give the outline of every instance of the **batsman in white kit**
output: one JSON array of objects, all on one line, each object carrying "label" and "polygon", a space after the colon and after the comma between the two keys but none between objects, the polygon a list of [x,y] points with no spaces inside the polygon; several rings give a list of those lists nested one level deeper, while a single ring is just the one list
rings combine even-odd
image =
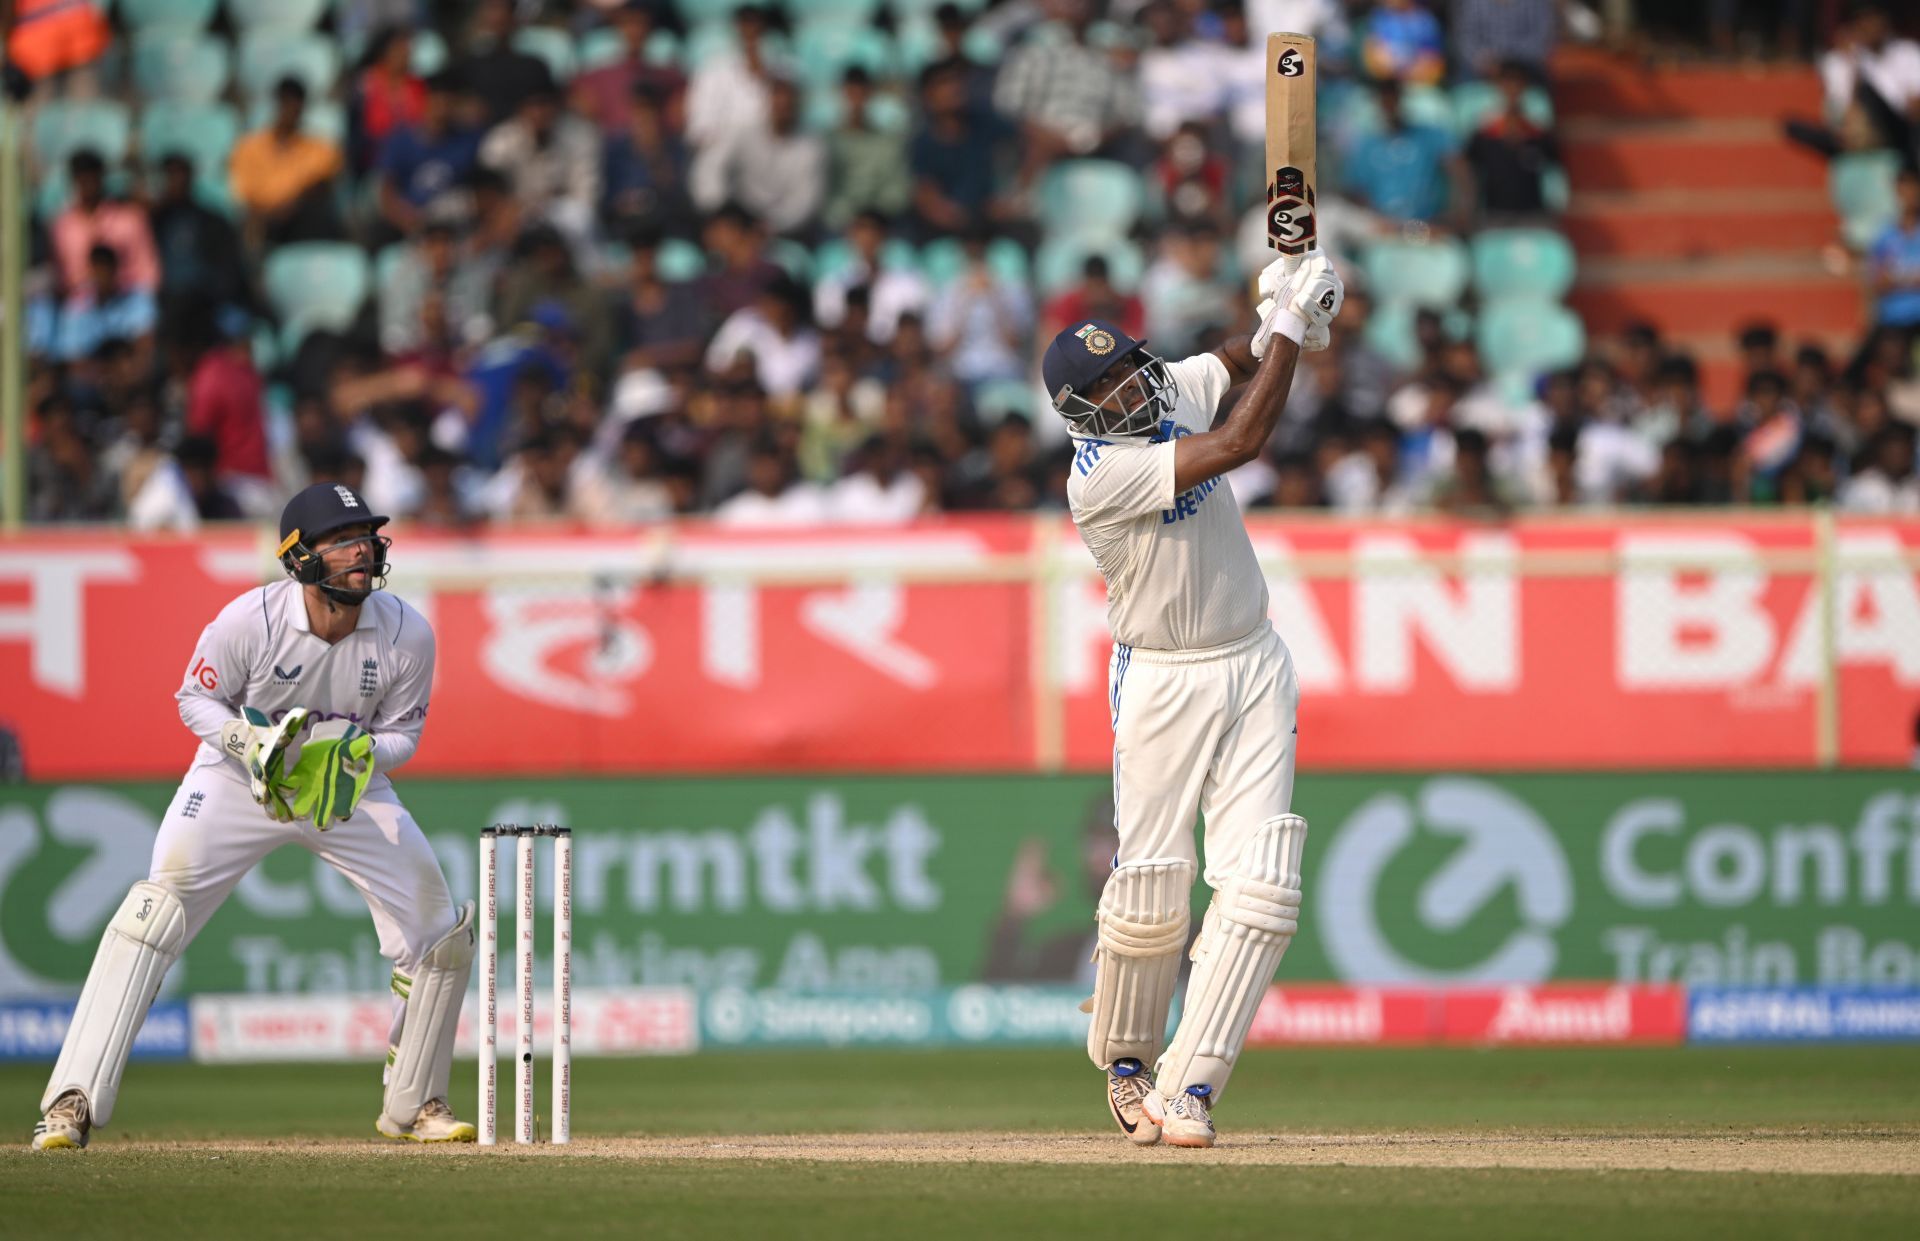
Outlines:
[{"label": "batsman in white kit", "polygon": [[394,1017],[377,1131],[390,1138],[430,1142],[474,1141],[475,1127],[454,1117],[447,1102],[455,1033],[474,954],[474,906],[455,907],[437,858],[387,778],[415,753],[427,715],[435,662],[435,637],[419,612],[383,590],[390,540],[377,532],[387,522],[347,487],[318,482],[294,497],[282,513],[279,555],[288,578],[238,596],[203,630],[177,698],[182,721],[202,742],[158,830],[148,879],[134,884],[103,936],[44,1097],[32,1144],[38,1149],[78,1148],[110,1121],[130,1049],[166,973],[244,875],[277,847],[297,844],[330,864],[361,892],[371,910],[382,955],[393,962]]},{"label": "batsman in white kit", "polygon": [[[1133,1143],[1210,1147],[1216,1135],[1212,1111],[1226,1087],[1258,1005],[1298,924],[1305,819],[1291,813],[1298,687],[1289,651],[1269,622],[1267,589],[1237,506],[1221,475],[1259,456],[1283,411],[1300,349],[1324,348],[1345,292],[1328,259],[1319,251],[1274,261],[1262,275],[1257,329],[1214,352],[1167,364],[1109,322],[1093,321],[1059,333],[1043,358],[1043,375],[1055,407],[1069,422],[1076,449],[1067,489],[1072,516],[1106,580],[1114,645],[1109,679],[1117,853],[1099,902],[1088,1054],[1106,1074],[1109,1110]],[[1205,817],[1204,879],[1214,893],[1196,940],[1183,1017],[1169,1043],[1164,1036],[1191,917],[1196,813]],[[1248,388],[1225,422],[1212,427],[1222,397],[1242,381]]]}]

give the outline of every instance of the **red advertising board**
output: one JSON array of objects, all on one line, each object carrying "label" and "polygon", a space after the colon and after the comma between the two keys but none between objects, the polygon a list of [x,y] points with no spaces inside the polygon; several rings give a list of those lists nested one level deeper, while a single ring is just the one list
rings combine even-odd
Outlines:
[{"label": "red advertising board", "polygon": [[1248,1046],[1311,1044],[1393,1045],[1604,1044],[1678,1045],[1686,1040],[1688,1014],[1685,988],[1675,986],[1585,984],[1547,984],[1534,986],[1393,988],[1288,985],[1271,987],[1263,998],[1249,1035]]},{"label": "red advertising board", "polygon": [[[392,588],[424,611],[438,633],[439,664],[424,744],[411,770],[426,773],[1104,769],[1110,760],[1105,678],[1109,642],[1101,586],[1070,524],[1015,516],[874,529],[744,532],[694,524],[613,536],[511,531],[468,540],[397,530]],[[1273,621],[1291,648],[1302,684],[1301,769],[1808,767],[1821,760],[1823,736],[1843,764],[1905,765],[1920,697],[1920,522],[1784,516],[1535,519],[1494,525],[1428,521],[1352,523],[1256,516],[1249,528],[1267,567]],[[264,535],[230,531],[187,540],[106,533],[38,533],[0,545],[0,724],[18,735],[33,778],[160,776],[182,769],[193,747],[171,701],[199,631],[224,602],[275,572]]]}]

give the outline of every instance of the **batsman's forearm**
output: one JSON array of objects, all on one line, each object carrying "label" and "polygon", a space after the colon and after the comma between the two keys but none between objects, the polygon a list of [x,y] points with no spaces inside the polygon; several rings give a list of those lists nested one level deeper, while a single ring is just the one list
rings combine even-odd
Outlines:
[{"label": "batsman's forearm", "polygon": [[1270,438],[1284,410],[1300,351],[1299,344],[1276,332],[1268,341],[1264,354],[1244,394],[1227,421],[1219,430],[1236,456],[1249,460],[1258,455]]}]

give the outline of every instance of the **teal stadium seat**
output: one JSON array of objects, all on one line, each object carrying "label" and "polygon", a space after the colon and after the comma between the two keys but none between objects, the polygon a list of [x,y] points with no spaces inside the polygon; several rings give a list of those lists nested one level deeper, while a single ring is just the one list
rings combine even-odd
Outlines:
[{"label": "teal stadium seat", "polygon": [[1466,247],[1454,238],[1438,238],[1425,242],[1382,240],[1368,244],[1362,254],[1360,266],[1375,302],[1405,302],[1421,306],[1448,308],[1458,302],[1468,283],[1469,263]]},{"label": "teal stadium seat", "polygon": [[513,37],[513,45],[517,50],[542,60],[552,73],[555,81],[563,85],[572,79],[578,68],[578,55],[572,37],[564,30],[546,26],[534,26],[521,29]]},{"label": "teal stadium seat", "polygon": [[131,63],[133,86],[144,100],[207,104],[218,100],[227,88],[231,72],[231,48],[225,41],[169,30],[144,33],[135,42]]},{"label": "teal stadium seat", "polygon": [[440,72],[449,62],[450,54],[445,40],[436,32],[429,30],[413,31],[410,66],[414,74],[422,78],[430,77]]},{"label": "teal stadium seat", "polygon": [[813,254],[804,244],[785,238],[775,238],[767,244],[767,257],[780,266],[792,277],[803,284],[810,284],[813,267]]},{"label": "teal stadium seat", "polygon": [[291,33],[304,33],[314,30],[334,0],[225,0],[225,9],[238,30],[273,29]]},{"label": "teal stadium seat", "polygon": [[1481,297],[1531,296],[1558,301],[1573,285],[1577,257],[1566,237],[1556,231],[1543,228],[1490,229],[1475,236],[1471,245],[1474,285]]},{"label": "teal stadium seat", "polygon": [[1033,422],[1044,410],[1041,395],[1035,384],[1027,380],[995,380],[982,385],[974,394],[974,406],[977,414],[987,423],[998,423],[1011,414],[1018,414]]},{"label": "teal stadium seat", "polygon": [[[966,264],[964,248],[959,240],[948,237],[929,242],[919,255],[919,267],[924,278],[936,288],[947,286],[964,271]],[[1031,280],[1031,267],[1026,250],[1018,242],[1008,238],[997,238],[988,243],[985,258],[988,269],[1000,280],[1024,284]]]},{"label": "teal stadium seat", "polygon": [[[819,281],[840,275],[851,268],[853,261],[852,249],[845,240],[834,238],[823,243],[813,254],[813,280]],[[880,260],[882,269],[892,271],[910,271],[918,269],[918,259],[914,246],[904,239],[893,238],[883,243]]]},{"label": "teal stadium seat", "polygon": [[[303,132],[328,139],[338,145],[344,146],[347,138],[347,115],[344,105],[329,99],[309,100],[304,112],[302,127]],[[266,128],[271,124],[273,117],[273,101],[268,97],[256,101],[248,111],[249,131]]]},{"label": "teal stadium seat", "polygon": [[281,345],[285,356],[292,356],[307,333],[320,329],[343,331],[352,326],[368,294],[371,275],[365,253],[359,247],[346,243],[314,242],[285,245],[271,252],[266,259],[263,276],[266,294],[282,323]]},{"label": "teal stadium seat", "polygon": [[[1463,138],[1471,135],[1503,108],[1504,100],[1500,88],[1491,81],[1462,82],[1453,88],[1451,102],[1454,115],[1454,128]],[[1555,116],[1550,95],[1543,89],[1532,87],[1523,92],[1521,103],[1523,114],[1536,125],[1546,128],[1553,126]]]},{"label": "teal stadium seat", "polygon": [[817,15],[810,9],[795,33],[793,51],[802,82],[823,85],[837,84],[848,67],[858,65],[876,77],[891,77],[896,57],[892,42],[886,35],[857,21],[840,16]]},{"label": "teal stadium seat", "polygon": [[274,29],[253,30],[243,36],[239,49],[238,74],[243,92],[251,99],[268,99],[281,79],[290,76],[297,77],[307,86],[310,99],[319,99],[332,93],[340,72],[339,52],[327,38],[313,34],[290,34]]},{"label": "teal stadium seat", "polygon": [[33,118],[31,137],[37,161],[42,170],[57,171],[63,176],[68,159],[76,151],[89,148],[97,151],[110,167],[124,160],[130,144],[131,122],[128,108],[124,104],[104,99],[54,100],[41,105]]},{"label": "teal stadium seat", "polygon": [[[1379,303],[1372,308],[1362,335],[1368,345],[1400,370],[1415,370],[1421,365],[1423,358],[1416,331],[1416,318],[1421,308],[1406,302]],[[1473,325],[1472,318],[1463,310],[1455,308],[1440,312],[1442,331],[1447,339],[1457,341],[1471,338]]]},{"label": "teal stadium seat", "polygon": [[734,11],[752,0],[674,0],[675,6],[688,26],[715,21],[726,22]]},{"label": "teal stadium seat", "polygon": [[1484,307],[1478,324],[1477,343],[1484,366],[1494,375],[1535,375],[1577,364],[1585,354],[1585,332],[1579,316],[1561,304],[1537,298],[1514,297],[1496,299]]},{"label": "teal stadium seat", "polygon": [[1043,227],[1048,236],[1097,238],[1123,237],[1140,218],[1144,197],[1140,174],[1125,164],[1114,161],[1085,159],[1062,162],[1049,171],[1042,187],[1040,208]]},{"label": "teal stadium seat", "polygon": [[1898,215],[1895,181],[1899,163],[1899,155],[1889,150],[1842,153],[1831,162],[1829,170],[1829,191],[1835,210],[1841,217],[1842,235],[1847,245],[1857,251],[1867,249]]},{"label": "teal stadium seat", "polygon": [[162,158],[175,152],[190,158],[203,188],[218,187],[224,203],[229,155],[239,135],[239,119],[231,107],[215,103],[150,102],[142,112],[139,129],[143,158],[148,167],[156,170]]},{"label": "teal stadium seat", "polygon": [[1050,297],[1076,284],[1082,277],[1086,260],[1096,255],[1106,258],[1112,283],[1122,291],[1130,291],[1137,287],[1145,269],[1145,257],[1139,246],[1124,238],[1083,237],[1052,237],[1043,242],[1035,256],[1034,275],[1041,296]]},{"label": "teal stadium seat", "polygon": [[707,265],[705,253],[698,245],[681,238],[668,238],[661,243],[656,258],[656,268],[661,278],[671,284],[697,279],[705,273]]},{"label": "teal stadium seat", "polygon": [[118,0],[117,9],[121,24],[134,34],[163,29],[192,33],[201,32],[210,24],[218,0]]},{"label": "teal stadium seat", "polygon": [[619,32],[611,28],[601,27],[589,31],[582,35],[577,46],[577,72],[584,73],[621,61],[625,56],[624,42]]}]

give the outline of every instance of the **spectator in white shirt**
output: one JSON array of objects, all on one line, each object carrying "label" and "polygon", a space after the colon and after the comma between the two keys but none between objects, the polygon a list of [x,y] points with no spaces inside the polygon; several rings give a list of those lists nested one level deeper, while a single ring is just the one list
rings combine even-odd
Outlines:
[{"label": "spectator in white shirt", "polygon": [[769,13],[767,7],[751,3],[734,10],[735,49],[711,56],[691,77],[686,108],[686,138],[698,148],[725,147],[748,132],[764,127],[768,115],[770,67],[764,42]]},{"label": "spectator in white shirt", "polygon": [[1866,452],[1867,465],[1851,477],[1839,495],[1840,507],[1850,512],[1879,515],[1920,513],[1920,479],[1915,476],[1914,431],[1904,424],[1893,423],[1885,426],[1875,435]]},{"label": "spectator in white shirt", "polygon": [[1864,6],[1835,30],[1834,47],[1820,57],[1819,68],[1825,97],[1826,125],[1790,120],[1785,128],[1790,136],[1830,156],[1847,147],[1865,144],[1894,149],[1910,162],[1920,159],[1920,43],[1896,37],[1886,12],[1877,5]]},{"label": "spectator in white shirt", "polygon": [[828,153],[824,139],[801,128],[799,91],[791,81],[775,78],[769,83],[766,122],[702,146],[689,172],[689,186],[695,205],[709,212],[730,201],[739,203],[779,234],[809,235],[826,196]]},{"label": "spectator in white shirt", "polygon": [[875,436],[868,439],[848,461],[848,472],[831,487],[828,496],[828,511],[833,521],[854,524],[900,524],[911,520],[925,510],[927,497],[924,481],[912,471],[908,452],[904,443]]},{"label": "spectator in white shirt", "polygon": [[891,342],[902,314],[923,313],[931,292],[924,278],[913,270],[886,267],[883,252],[890,233],[885,219],[878,212],[866,211],[856,216],[846,231],[845,240],[851,252],[851,260],[843,269],[818,280],[813,293],[816,319],[823,328],[838,328],[847,316],[847,292],[863,285],[868,291],[867,337],[876,344]]},{"label": "spectator in white shirt", "polygon": [[817,485],[797,480],[797,471],[790,455],[771,437],[755,442],[748,459],[746,470],[746,489],[720,504],[714,511],[714,520],[720,524],[740,526],[793,526],[822,524],[828,519],[829,511],[826,494]]},{"label": "spectator in white shirt", "polygon": [[795,398],[806,390],[820,367],[821,340],[809,321],[810,294],[790,276],[781,275],[753,303],[724,320],[706,354],[706,369],[716,374],[728,374],[744,361],[751,365],[753,376],[766,394],[777,401]]},{"label": "spectator in white shirt", "polygon": [[562,111],[559,91],[549,78],[529,93],[514,116],[496,127],[482,141],[480,162],[506,176],[513,194],[528,218],[546,221],[562,232],[576,247],[590,241],[600,193],[601,158],[599,133],[590,121]]},{"label": "spectator in white shirt", "polygon": [[1025,377],[1027,337],[1033,323],[1033,307],[1025,282],[998,277],[984,261],[989,234],[976,230],[963,241],[967,262],[965,270],[937,295],[928,312],[928,337],[937,350],[950,351],[949,364],[952,375],[966,385]]}]

